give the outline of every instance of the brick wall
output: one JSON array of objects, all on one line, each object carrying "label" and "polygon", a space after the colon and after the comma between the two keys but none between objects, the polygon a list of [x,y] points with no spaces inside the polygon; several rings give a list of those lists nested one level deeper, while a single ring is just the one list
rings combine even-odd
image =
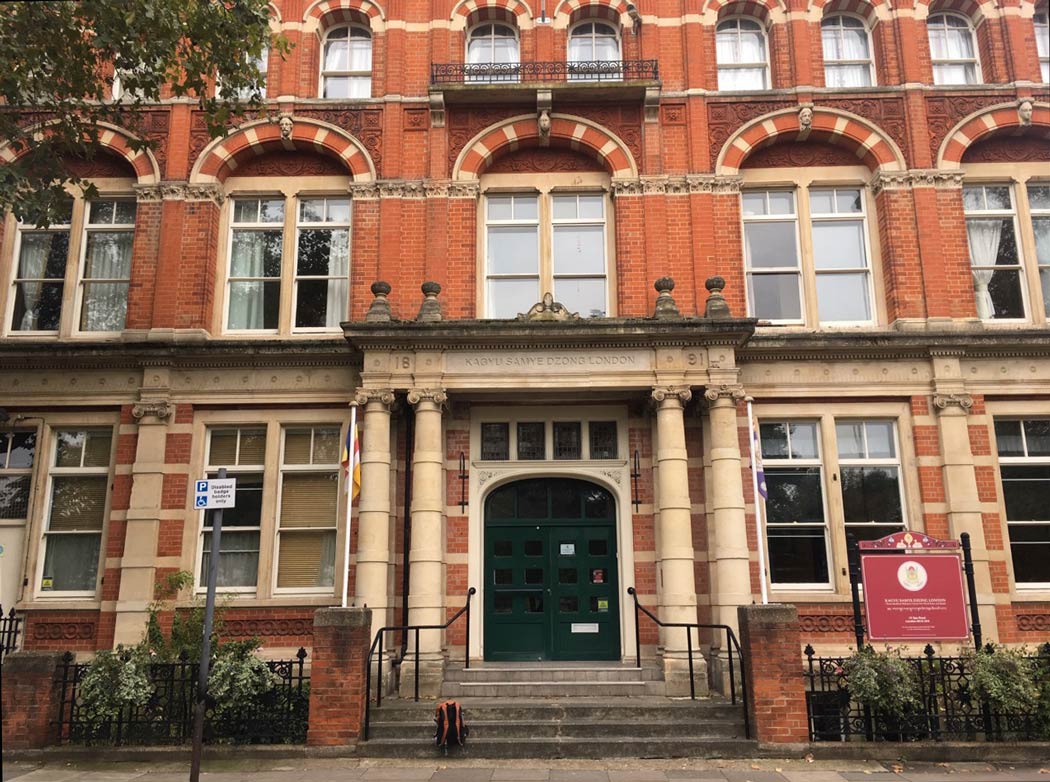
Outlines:
[{"label": "brick wall", "polygon": [[798,627],[798,614],[794,606],[770,604],[738,607],[738,615],[745,670],[748,683],[747,707],[751,716],[752,734],[760,743],[804,743],[808,741],[808,725],[800,651],[800,637]]},{"label": "brick wall", "polygon": [[335,746],[353,743],[359,738],[364,721],[367,660],[370,641],[371,610],[358,608],[340,609],[319,609],[314,616],[314,644],[311,659],[311,681],[309,723],[306,743],[311,746]]},{"label": "brick wall", "polygon": [[52,734],[52,722],[58,718],[60,696],[55,680],[55,674],[62,656],[57,653],[35,652],[16,652],[8,655],[3,662],[4,685],[2,695],[3,717],[2,721],[3,747],[7,750],[39,749],[47,745]]}]

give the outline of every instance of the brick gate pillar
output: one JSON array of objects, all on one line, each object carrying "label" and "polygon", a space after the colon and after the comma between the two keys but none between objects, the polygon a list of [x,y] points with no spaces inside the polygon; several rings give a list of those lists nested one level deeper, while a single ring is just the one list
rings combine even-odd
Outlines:
[{"label": "brick gate pillar", "polygon": [[750,716],[752,736],[762,743],[808,743],[808,726],[797,608],[787,604],[738,606],[738,619],[747,685],[744,702]]},{"label": "brick gate pillar", "polygon": [[361,734],[364,720],[367,657],[371,640],[371,610],[366,608],[321,608],[314,613],[313,650],[311,662],[309,719],[307,741],[308,746],[340,746],[356,743]]},{"label": "brick gate pillar", "polygon": [[4,685],[2,695],[3,720],[1,725],[4,750],[38,749],[47,746],[53,740],[52,722],[58,719],[60,696],[55,680],[56,672],[62,658],[62,652],[12,652],[5,657],[3,664]]}]

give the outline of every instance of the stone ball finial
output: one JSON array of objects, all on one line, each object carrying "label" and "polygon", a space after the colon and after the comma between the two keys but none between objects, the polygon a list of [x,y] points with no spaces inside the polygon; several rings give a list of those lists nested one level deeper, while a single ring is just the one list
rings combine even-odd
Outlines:
[{"label": "stone ball finial", "polygon": [[654,287],[658,294],[655,305],[654,317],[658,319],[680,318],[681,316],[671,292],[675,286],[674,280],[668,276],[664,276],[657,279],[654,283]]},{"label": "stone ball finial", "polygon": [[392,314],[389,302],[387,298],[392,289],[391,285],[384,281],[374,281],[370,287],[371,291],[375,297],[368,310],[365,317],[365,322],[388,322],[392,320]]},{"label": "stone ball finial", "polygon": [[705,282],[705,288],[710,292],[705,304],[704,318],[712,319],[723,319],[732,317],[729,306],[722,293],[726,284],[724,279],[719,276],[715,276],[708,278]]},{"label": "stone ball finial", "polygon": [[433,281],[425,281],[421,286],[421,290],[424,295],[424,299],[422,303],[418,314],[416,320],[422,322],[440,322],[442,319],[442,313],[441,304],[437,297],[441,290],[441,285]]}]

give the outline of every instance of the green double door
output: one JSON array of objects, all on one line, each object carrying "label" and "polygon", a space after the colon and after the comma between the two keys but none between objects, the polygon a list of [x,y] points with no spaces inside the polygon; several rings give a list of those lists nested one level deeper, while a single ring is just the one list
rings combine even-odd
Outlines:
[{"label": "green double door", "polygon": [[496,489],[485,503],[485,567],[484,619],[485,659],[497,661],[552,660],[620,660],[619,594],[616,545],[615,502],[609,491],[588,482],[569,478],[527,479]]}]

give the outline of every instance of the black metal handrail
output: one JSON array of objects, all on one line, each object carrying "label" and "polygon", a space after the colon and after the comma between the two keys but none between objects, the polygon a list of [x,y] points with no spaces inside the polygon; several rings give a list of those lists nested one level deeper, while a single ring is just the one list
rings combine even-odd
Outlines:
[{"label": "black metal handrail", "polygon": [[436,63],[431,65],[431,84],[513,84],[568,81],[593,82],[657,81],[659,77],[657,60],[624,60],[604,61],[566,61],[505,63]]},{"label": "black metal handrail", "polygon": [[24,618],[16,613],[13,606],[5,616],[0,606],[0,662],[8,653],[16,651],[19,647],[19,640],[21,636]]},{"label": "black metal handrail", "polygon": [[384,627],[377,631],[369,651],[366,666],[366,685],[365,716],[362,740],[368,741],[370,724],[372,665],[373,655],[378,651],[376,706],[381,706],[382,696],[383,638],[386,632],[414,632],[414,701],[419,702],[419,632],[425,630],[445,630],[465,614],[465,668],[469,668],[470,616],[471,597],[478,591],[473,587],[469,587],[467,594],[466,604],[442,625],[405,625]]},{"label": "black metal handrail", "polygon": [[725,631],[727,644],[727,657],[729,664],[729,684],[731,703],[736,706],[735,668],[733,656],[735,651],[740,663],[740,679],[744,702],[744,722],[745,736],[750,739],[750,726],[746,703],[747,682],[742,650],[734,632],[730,626],[724,624],[682,623],[664,622],[648,609],[640,604],[634,587],[628,587],[627,592],[633,597],[635,609],[635,629],[636,665],[641,668],[641,651],[639,619],[639,612],[643,613],[661,628],[686,628],[691,700],[696,700],[695,688],[692,635],[691,630],[695,628],[698,634],[700,629],[716,629]]}]

